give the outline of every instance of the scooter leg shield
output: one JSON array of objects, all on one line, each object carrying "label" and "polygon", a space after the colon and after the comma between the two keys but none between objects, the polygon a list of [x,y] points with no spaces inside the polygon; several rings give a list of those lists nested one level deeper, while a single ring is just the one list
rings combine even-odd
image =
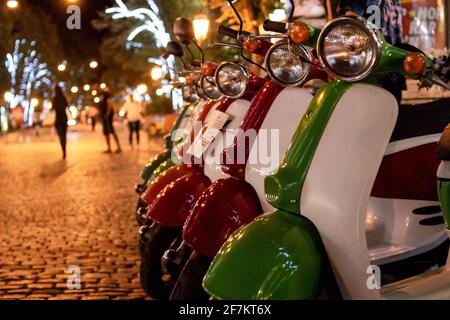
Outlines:
[{"label": "scooter leg shield", "polygon": [[217,180],[202,194],[192,210],[184,226],[183,233],[183,238],[189,246],[204,256],[210,257],[214,257],[228,237],[235,231],[242,226],[252,222],[262,211],[258,196],[253,188],[245,182],[233,178]]},{"label": "scooter leg shield", "polygon": [[317,298],[320,290],[322,274],[326,264],[326,259],[321,240],[315,227],[310,221],[298,215],[282,211],[278,211],[274,213],[263,215],[248,225],[240,229],[231,236],[222,247],[212,264],[203,281],[203,286],[207,293],[216,299],[233,300],[300,300]]},{"label": "scooter leg shield", "polygon": [[155,170],[163,163],[169,159],[170,159],[171,154],[171,150],[167,150],[163,152],[152,158],[147,164],[143,170],[141,174],[141,178],[145,181],[148,181],[152,176]]},{"label": "scooter leg shield", "polygon": [[211,181],[201,173],[193,172],[174,181],[163,188],[149,207],[147,215],[151,219],[164,226],[171,227],[183,227],[189,213],[202,193],[211,185]]},{"label": "scooter leg shield", "polygon": [[181,177],[191,172],[191,170],[185,165],[178,165],[168,169],[153,179],[148,185],[146,190],[142,196],[142,200],[144,200],[147,204],[151,204],[160,192],[162,190],[168,185],[176,180]]}]

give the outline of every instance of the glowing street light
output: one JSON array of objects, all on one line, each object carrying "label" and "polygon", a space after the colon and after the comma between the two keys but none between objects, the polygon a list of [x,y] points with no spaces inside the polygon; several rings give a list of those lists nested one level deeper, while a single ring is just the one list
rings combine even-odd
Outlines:
[{"label": "glowing street light", "polygon": [[96,69],[98,66],[98,62],[94,60],[92,61],[91,61],[89,65],[91,69]]},{"label": "glowing street light", "polygon": [[93,90],[92,92],[92,96],[97,96],[98,93],[97,90]]},{"label": "glowing street light", "polygon": [[273,21],[282,22],[287,20],[287,18],[286,11],[283,9],[275,9],[272,14],[271,12],[269,15],[269,19]]},{"label": "glowing street light", "polygon": [[208,16],[201,14],[203,15],[198,15],[194,18],[193,23],[194,30],[196,39],[201,43],[202,41],[206,40],[209,31],[210,23]]},{"label": "glowing street light", "polygon": [[10,103],[13,99],[13,94],[10,92],[8,91],[4,93],[4,100],[8,103]]},{"label": "glowing street light", "polygon": [[147,85],[143,84],[140,84],[137,88],[136,90],[138,94],[142,96],[146,93],[147,93],[148,89]]},{"label": "glowing street light", "polygon": [[33,98],[32,100],[31,98],[31,107],[35,107],[39,105],[39,100],[37,98]]},{"label": "glowing street light", "polygon": [[99,97],[95,97],[94,99],[94,103],[98,104],[99,102],[100,104],[100,98]]},{"label": "glowing street light", "polygon": [[16,0],[8,0],[6,4],[8,8],[13,9],[14,9],[18,8],[19,4],[20,3]]},{"label": "glowing street light", "polygon": [[163,71],[161,67],[160,66],[156,66],[152,68],[151,72],[151,76],[152,80],[157,81],[161,80],[163,76]]},{"label": "glowing street light", "polygon": [[78,87],[74,86],[71,88],[71,92],[74,94],[78,93],[79,90]]},{"label": "glowing street light", "polygon": [[89,91],[91,87],[89,84],[86,84],[86,86],[85,84],[83,88],[85,92]]},{"label": "glowing street light", "polygon": [[60,63],[62,64],[59,64],[57,68],[58,68],[58,71],[62,72],[66,70],[66,65],[64,63]]},{"label": "glowing street light", "polygon": [[106,89],[107,85],[105,83],[101,83],[100,86],[100,87],[102,90]]}]

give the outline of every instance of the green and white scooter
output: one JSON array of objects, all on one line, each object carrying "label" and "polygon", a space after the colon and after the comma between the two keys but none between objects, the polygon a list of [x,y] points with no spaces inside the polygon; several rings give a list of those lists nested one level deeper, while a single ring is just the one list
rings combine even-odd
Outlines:
[{"label": "green and white scooter", "polygon": [[[203,287],[213,298],[232,300],[275,299],[288,300],[330,298],[359,299],[450,298],[450,265],[445,266],[445,259],[448,253],[448,242],[440,269],[382,286],[380,279],[383,275],[380,267],[372,262],[366,227],[370,200],[374,185],[398,118],[399,106],[394,96],[374,83],[387,72],[399,72],[416,79],[421,79],[422,84],[437,84],[449,90],[448,59],[432,60],[416,50],[409,51],[388,45],[376,28],[359,17],[343,17],[332,21],[322,31],[317,42],[317,53],[325,69],[336,79],[321,89],[313,99],[292,140],[291,145],[279,169],[265,179],[266,200],[279,211],[266,214],[234,233],[221,248],[203,281]],[[441,167],[440,191],[442,207],[448,224],[448,203],[449,195],[445,161]],[[393,230],[393,236],[400,236],[387,224],[378,229],[381,235],[386,230]],[[396,216],[398,208],[387,208]],[[444,225],[435,230],[445,234]],[[402,222],[394,219],[388,223]]]}]

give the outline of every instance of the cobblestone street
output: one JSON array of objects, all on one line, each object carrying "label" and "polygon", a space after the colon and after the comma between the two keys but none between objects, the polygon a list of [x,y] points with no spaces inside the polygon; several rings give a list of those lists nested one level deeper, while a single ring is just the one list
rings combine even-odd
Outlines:
[{"label": "cobblestone street", "polygon": [[[120,154],[107,155],[101,152],[106,149],[100,126],[94,134],[86,127],[81,126],[68,133],[68,161],[60,161],[61,156],[56,136],[47,129],[38,137],[33,130],[0,137],[0,299],[142,299],[146,297],[139,284],[139,256],[137,242],[137,225],[133,214],[136,198],[133,187],[144,164],[151,155],[159,151],[162,145],[158,140],[143,139],[140,148],[131,149],[126,141],[127,135],[125,127],[117,126],[124,151]],[[70,274],[66,272],[68,267],[74,265],[81,269],[81,290],[68,290],[67,281]]]}]

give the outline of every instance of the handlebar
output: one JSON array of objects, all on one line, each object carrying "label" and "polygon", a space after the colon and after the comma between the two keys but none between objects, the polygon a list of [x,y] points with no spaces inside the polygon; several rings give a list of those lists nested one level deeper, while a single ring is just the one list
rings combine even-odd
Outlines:
[{"label": "handlebar", "polygon": [[265,20],[263,26],[263,27],[265,31],[274,32],[285,34],[287,32],[286,23],[273,21],[269,20]]},{"label": "handlebar", "polygon": [[[220,25],[218,31],[220,33],[229,37],[236,39],[238,38],[238,34],[239,32],[233,29],[223,25]],[[242,31],[241,35],[247,36],[251,36],[251,33],[244,31]]]}]

